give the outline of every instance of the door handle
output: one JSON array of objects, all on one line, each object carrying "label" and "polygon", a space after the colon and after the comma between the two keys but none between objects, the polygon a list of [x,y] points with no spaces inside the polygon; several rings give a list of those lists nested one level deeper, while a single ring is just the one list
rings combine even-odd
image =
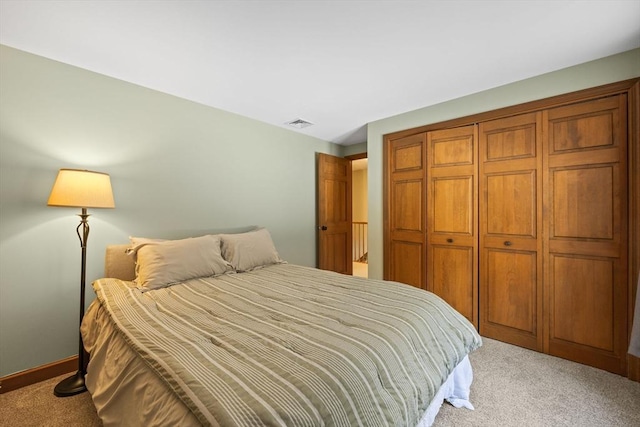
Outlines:
[{"label": "door handle", "polygon": [[327,230],[327,226],[323,225],[321,226],[316,227],[319,229],[317,230],[325,231]]}]

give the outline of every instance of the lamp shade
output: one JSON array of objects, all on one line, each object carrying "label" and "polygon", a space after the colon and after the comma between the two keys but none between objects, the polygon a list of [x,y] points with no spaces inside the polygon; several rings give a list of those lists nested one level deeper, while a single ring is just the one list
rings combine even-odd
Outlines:
[{"label": "lamp shade", "polygon": [[51,206],[68,207],[93,208],[114,208],[115,206],[109,174],[94,171],[71,169],[60,169],[50,194],[47,205]]}]

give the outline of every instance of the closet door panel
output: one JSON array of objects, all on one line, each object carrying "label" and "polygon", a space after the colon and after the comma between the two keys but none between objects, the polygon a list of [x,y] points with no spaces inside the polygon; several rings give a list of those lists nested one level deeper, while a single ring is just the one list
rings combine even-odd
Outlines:
[{"label": "closet door panel", "polygon": [[545,158],[545,185],[547,189],[545,203],[548,244],[546,281],[548,338],[548,353],[619,373],[626,372],[627,316],[627,229],[626,96],[620,95],[552,109],[545,112],[545,131],[548,136]]},{"label": "closet door panel", "polygon": [[469,320],[473,321],[474,310],[473,303],[473,290],[470,284],[473,283],[474,275],[473,267],[474,263],[473,257],[474,253],[471,247],[456,247],[431,245],[433,260],[433,292],[441,297],[455,309]]},{"label": "closet door panel", "polygon": [[428,184],[427,237],[427,289],[440,296],[473,323],[477,328],[478,324],[477,295],[478,274],[477,177],[477,126],[467,126],[458,128],[427,132],[427,180]]},{"label": "closet door panel", "polygon": [[611,259],[583,258],[572,256],[564,256],[552,255],[550,259],[551,279],[550,287],[551,291],[550,320],[551,336],[555,339],[564,341],[568,343],[575,343],[610,352],[614,350],[612,335],[614,314],[614,265]]},{"label": "closet door panel", "polygon": [[414,171],[420,171],[423,167],[423,153],[422,138],[409,137],[394,141],[392,148],[392,173]]},{"label": "closet door panel", "polygon": [[431,155],[429,158],[431,167],[447,167],[459,165],[473,165],[475,162],[475,149],[473,127],[463,127],[465,128],[447,129],[449,130],[431,132],[430,145]]},{"label": "closet door panel", "polygon": [[420,233],[424,233],[424,189],[423,180],[419,179],[406,179],[408,180],[395,181],[392,183],[391,196],[392,203],[394,204],[394,212],[391,219],[392,221],[391,226],[394,231],[405,231]]},{"label": "closet door panel", "polygon": [[536,238],[537,232],[536,226],[537,216],[536,206],[537,200],[537,174],[535,169],[522,171],[515,173],[505,173],[485,176],[486,202],[484,207],[486,211],[486,232],[487,236],[495,235]]},{"label": "closet door panel", "polygon": [[614,226],[619,225],[615,223],[614,218],[619,218],[619,206],[614,201],[614,178],[617,174],[615,165],[606,165],[598,167],[591,166],[579,168],[565,169],[556,169],[550,178],[553,195],[553,215],[550,219],[551,223],[550,236],[558,238],[610,240],[614,238]]},{"label": "closet door panel", "polygon": [[385,215],[385,229],[389,230],[385,237],[385,258],[384,279],[401,282],[422,288],[426,287],[425,273],[426,249],[426,186],[425,182],[426,149],[425,142],[427,136],[423,133],[389,141],[386,155],[388,168],[387,184],[387,205]]},{"label": "closet door panel", "polygon": [[486,295],[481,296],[487,299],[487,327],[495,326],[497,330],[511,329],[516,336],[523,334],[530,339],[535,339],[537,331],[537,321],[536,298],[538,277],[537,270],[536,254],[532,253],[500,250],[487,250],[486,276],[487,280]]},{"label": "closet door panel", "polygon": [[540,112],[480,123],[479,136],[481,157],[480,174],[480,333],[486,336],[532,349],[541,351],[543,346],[542,315],[542,237],[540,232],[542,225],[542,176],[540,171],[542,166],[541,119]]},{"label": "closet door panel", "polygon": [[398,240],[391,242],[391,247],[392,269],[390,273],[394,281],[396,281],[417,287],[421,287],[424,282],[422,266],[425,258],[422,244]]},{"label": "closet door panel", "polygon": [[433,204],[433,233],[455,233],[467,235],[473,235],[474,231],[473,215],[474,209],[474,199],[473,195],[474,191],[474,176],[462,176],[460,177],[433,178],[432,182]]},{"label": "closet door panel", "polygon": [[507,160],[511,161],[521,158],[536,158],[536,137],[535,126],[525,120],[523,123],[514,123],[510,128],[499,131],[486,134],[485,151],[485,161],[489,162],[494,161]]},{"label": "closet door panel", "polygon": [[593,156],[597,157],[597,153],[589,153],[583,149],[593,149],[620,146],[626,139],[621,132],[624,117],[621,113],[621,109],[626,110],[626,102],[624,106],[620,101],[621,96],[617,96],[548,110],[548,151],[550,155],[564,154],[573,151],[580,151],[586,156]]}]

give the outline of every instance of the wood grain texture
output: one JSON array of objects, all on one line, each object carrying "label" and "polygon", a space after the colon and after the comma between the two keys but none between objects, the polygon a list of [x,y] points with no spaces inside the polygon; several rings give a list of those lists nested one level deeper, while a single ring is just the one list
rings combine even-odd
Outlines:
[{"label": "wood grain texture", "polygon": [[475,252],[472,247],[430,245],[432,259],[430,277],[434,294],[441,297],[460,313],[473,323],[477,316],[474,300],[476,278],[475,265]]},{"label": "wood grain texture", "polygon": [[480,332],[487,336],[539,351],[543,351],[542,290],[543,283],[542,242],[542,140],[541,113],[531,113],[482,123],[479,127],[479,141],[481,149],[480,180]]},{"label": "wood grain texture", "polygon": [[546,240],[545,317],[547,336],[544,344],[550,354],[564,357],[624,375],[627,371],[628,317],[628,244],[627,99],[625,94],[549,109],[544,112],[545,150],[545,220]]},{"label": "wood grain texture", "polygon": [[318,259],[318,268],[346,274],[352,274],[353,265],[351,261],[352,247],[352,228],[351,224],[352,216],[352,175],[351,162],[347,159],[331,156],[326,154],[318,153],[317,158],[317,197],[318,203],[317,207]]},{"label": "wood grain texture", "polygon": [[427,132],[427,135],[427,217],[427,289],[440,296],[478,327],[478,196],[478,182],[477,178],[478,160],[477,125]]},{"label": "wood grain texture", "polygon": [[[0,394],[5,393],[58,376],[78,370],[78,356],[71,357],[33,368],[0,378]],[[53,394],[53,387],[50,392]]]},{"label": "wood grain texture", "polygon": [[[599,267],[611,259],[619,260],[612,265],[613,313],[611,322],[617,354],[614,361],[605,361],[606,369],[627,374],[636,381],[640,381],[640,360],[624,353],[628,344],[638,275],[640,271],[640,78],[620,82],[397,132],[385,136],[385,156],[389,142],[477,124],[481,127],[501,119],[523,118],[530,114],[543,114],[543,118],[528,122],[512,123],[509,129],[499,126],[491,128],[479,146],[479,166],[483,171],[474,176],[482,187],[478,194],[479,218],[488,216],[483,202],[486,185],[482,180],[487,176],[495,177],[493,192],[509,187],[515,191],[514,200],[525,200],[520,192],[525,186],[514,176],[528,170],[540,191],[529,199],[532,204],[535,197],[536,217],[524,219],[525,225],[512,225],[521,221],[527,209],[511,212],[497,201],[494,210],[513,217],[508,225],[493,223],[493,234],[484,233],[480,224],[480,248],[504,249],[506,240],[521,253],[536,253],[536,262],[546,266],[538,280],[544,284],[544,305],[541,290],[537,296],[538,328],[543,327],[535,346],[547,352],[555,345],[556,356],[571,358],[586,349],[575,343],[560,351],[556,344],[570,342],[563,340],[551,340],[552,322],[550,257],[594,260]],[[454,166],[445,160],[447,156],[455,158],[455,167],[464,167],[463,142],[449,146],[435,144],[435,156],[427,156],[428,172]],[[446,219],[441,213],[437,228],[459,231],[466,217],[454,216]],[[462,185],[442,182],[435,185],[441,192],[460,196]],[[434,245],[446,246],[449,242],[442,234],[429,235],[429,249],[424,256],[429,257]],[[451,205],[440,209],[461,212],[457,204],[436,193],[438,205]],[[427,222],[432,213],[431,174],[427,186],[426,208]],[[479,289],[481,295],[486,278],[481,253]],[[385,211],[389,209],[387,163],[385,159]],[[567,265],[558,267],[557,277],[572,277]],[[578,291],[574,281],[566,289],[558,290],[558,296]],[[590,285],[591,289],[585,292],[595,295],[603,291],[600,286]],[[604,342],[602,338],[573,337],[569,339]],[[526,227],[531,238],[504,238],[523,234]],[[598,361],[589,356],[582,362],[598,366]],[[389,268],[388,248],[385,243],[385,269]],[[557,324],[561,335],[567,327],[563,321]],[[509,163],[511,171],[502,170],[502,161]],[[456,240],[461,241],[466,238],[463,233],[457,233]],[[535,168],[530,167],[530,158],[537,158]],[[448,178],[434,173],[433,178]],[[385,237],[389,227],[385,219]],[[432,273],[429,266],[426,277]],[[540,241],[545,244],[542,252]]]},{"label": "wood grain texture", "polygon": [[[629,198],[629,262],[628,269],[629,273],[628,284],[628,327],[628,342],[630,339],[631,327],[635,310],[636,296],[639,291],[637,278],[640,274],[640,81],[637,81],[628,93],[629,100],[628,117],[628,156],[629,186],[628,190]],[[628,354],[628,377],[634,381],[640,382],[640,358]]]},{"label": "wood grain texture", "polygon": [[385,254],[384,279],[405,283],[425,289],[426,223],[426,167],[426,134],[419,134],[397,139],[388,140],[385,145],[385,173],[384,248]]}]

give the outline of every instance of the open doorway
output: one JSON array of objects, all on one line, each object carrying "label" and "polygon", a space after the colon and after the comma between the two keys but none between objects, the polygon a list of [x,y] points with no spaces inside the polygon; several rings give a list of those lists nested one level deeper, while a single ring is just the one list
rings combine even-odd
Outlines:
[{"label": "open doorway", "polygon": [[353,275],[368,278],[368,163],[365,155],[353,156],[352,159],[352,236],[353,241],[352,248]]}]

